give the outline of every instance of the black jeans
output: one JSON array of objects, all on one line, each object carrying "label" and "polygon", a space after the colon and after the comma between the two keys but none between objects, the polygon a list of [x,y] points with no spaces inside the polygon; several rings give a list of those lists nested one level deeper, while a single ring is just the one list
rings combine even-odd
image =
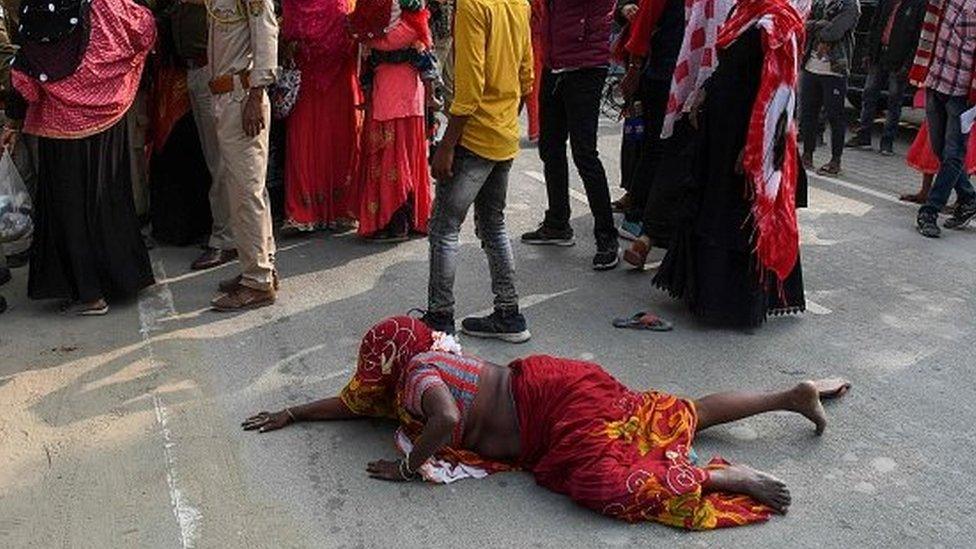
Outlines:
[{"label": "black jeans", "polygon": [[864,86],[858,136],[870,140],[872,129],[872,124],[879,104],[882,87],[886,87],[888,92],[886,109],[887,113],[881,141],[882,147],[891,146],[894,141],[900,120],[904,93],[907,86],[907,74],[901,72],[885,70],[880,64],[875,64],[869,69]]},{"label": "black jeans", "polygon": [[645,130],[630,190],[632,198],[631,209],[625,215],[627,221],[640,222],[644,219],[646,206],[655,175],[665,150],[665,140],[660,139],[670,94],[671,81],[644,79],[641,83],[639,94],[644,116]]},{"label": "black jeans", "polygon": [[571,212],[570,206],[568,161],[566,151],[567,137],[570,143],[573,159],[583,182],[595,225],[594,232],[598,243],[616,243],[617,232],[614,224],[608,182],[597,148],[598,126],[601,99],[607,72],[606,68],[590,68],[555,74],[548,69],[544,69],[540,96],[541,128],[539,147],[547,186],[548,204],[545,220],[547,226],[560,229],[568,228]]},{"label": "black jeans", "polygon": [[818,143],[818,119],[822,109],[826,110],[826,117],[831,129],[831,148],[832,160],[840,161],[843,153],[846,128],[844,108],[848,81],[847,77],[817,74],[803,70],[800,83],[800,93],[801,125],[803,133],[803,150],[805,155],[812,155]]}]

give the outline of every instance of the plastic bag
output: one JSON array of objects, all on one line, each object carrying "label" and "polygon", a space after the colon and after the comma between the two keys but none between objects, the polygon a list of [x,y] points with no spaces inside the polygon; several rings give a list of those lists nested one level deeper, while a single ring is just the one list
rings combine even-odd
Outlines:
[{"label": "plastic bag", "polygon": [[4,150],[0,162],[0,243],[7,243],[16,241],[28,236],[33,232],[32,205],[31,199],[26,187],[13,161],[9,151]]},{"label": "plastic bag", "polygon": [[282,70],[276,82],[272,87],[270,92],[272,111],[275,118],[280,120],[288,117],[293,109],[297,101],[301,86],[301,71],[296,68],[287,68]]}]

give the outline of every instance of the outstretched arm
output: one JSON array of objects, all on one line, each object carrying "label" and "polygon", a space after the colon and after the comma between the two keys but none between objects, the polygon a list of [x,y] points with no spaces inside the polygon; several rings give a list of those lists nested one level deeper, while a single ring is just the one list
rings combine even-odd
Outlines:
[{"label": "outstretched arm", "polygon": [[296,422],[307,421],[324,421],[354,419],[362,417],[354,412],[338,397],[330,397],[299,406],[287,408],[277,412],[268,412],[264,411],[252,416],[242,423],[242,428],[247,431],[255,430],[261,433],[277,430]]}]

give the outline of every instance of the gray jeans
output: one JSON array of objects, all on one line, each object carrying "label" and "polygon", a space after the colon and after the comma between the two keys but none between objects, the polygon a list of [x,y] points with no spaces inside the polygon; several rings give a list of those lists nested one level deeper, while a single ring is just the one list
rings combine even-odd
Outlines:
[{"label": "gray jeans", "polygon": [[469,209],[474,203],[476,232],[488,258],[495,309],[505,313],[518,311],[518,298],[514,284],[514,258],[504,219],[509,174],[512,164],[511,160],[498,162],[483,158],[462,147],[456,147],[452,180],[437,182],[432,218],[429,225],[430,265],[428,308],[430,313],[454,316],[455,299],[453,290],[459,254],[459,232]]}]

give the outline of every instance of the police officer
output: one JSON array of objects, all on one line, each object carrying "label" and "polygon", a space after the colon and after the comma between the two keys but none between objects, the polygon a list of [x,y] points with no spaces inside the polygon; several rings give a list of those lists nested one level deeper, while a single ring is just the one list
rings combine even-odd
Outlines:
[{"label": "police officer", "polygon": [[277,275],[273,264],[274,246],[270,205],[265,184],[269,147],[270,105],[266,88],[274,82],[277,65],[277,43],[278,25],[271,0],[207,0],[210,23],[208,53],[211,78],[209,86],[213,94],[222,183],[227,190],[231,226],[242,269],[241,275],[220,284],[220,292],[211,303],[216,311],[236,311],[272,305],[276,300]]}]

